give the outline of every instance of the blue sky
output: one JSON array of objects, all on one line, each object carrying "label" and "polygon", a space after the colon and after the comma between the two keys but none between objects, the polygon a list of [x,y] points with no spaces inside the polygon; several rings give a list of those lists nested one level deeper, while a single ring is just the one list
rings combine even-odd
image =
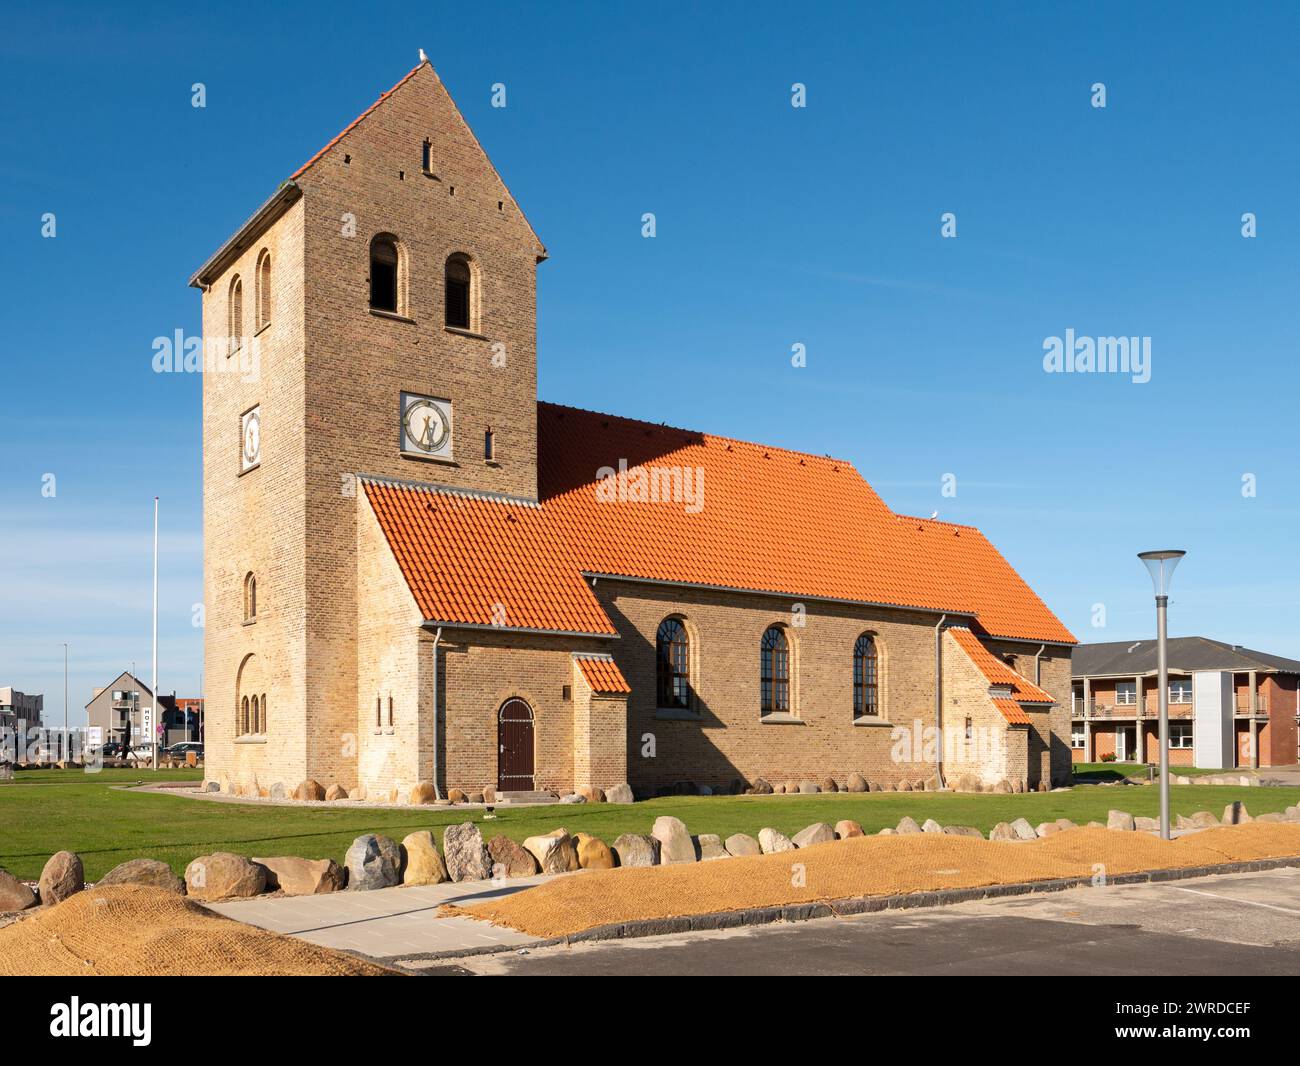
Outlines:
[{"label": "blue sky", "polygon": [[[200,328],[198,294],[185,286],[190,273],[291,172],[412,66],[423,46],[551,253],[538,272],[541,398],[851,459],[895,509],[979,525],[1083,641],[1147,637],[1153,628],[1150,584],[1134,553],[1171,544],[1190,551],[1174,582],[1171,627],[1299,657],[1295,395],[1299,314],[1295,199],[1298,13],[1278,5],[1230,11],[1219,5],[722,4],[690,13],[681,5],[460,5],[403,5],[363,16],[354,4],[228,4],[212,7],[51,3],[8,12],[0,50],[0,271],[5,351],[0,369],[0,683],[46,694],[48,718],[62,716],[62,640],[71,641],[73,723],[91,692],[132,662],[149,679],[151,498],[162,496],[161,690],[195,694],[201,678],[201,535],[199,379],[151,372],[153,338]],[[1151,337],[1152,379],[1043,372],[1043,340],[1065,334]],[[957,214],[957,238],[940,238],[942,213]],[[1242,239],[1242,213],[1257,214],[1258,237]],[[807,85],[807,108],[790,107],[792,83]],[[657,237],[641,238],[642,213],[657,215]],[[495,82],[507,85],[507,108],[489,106]],[[192,83],[205,83],[207,107],[191,107]],[[794,343],[807,345],[808,366],[789,365]],[[1106,84],[1106,108],[1091,107],[1093,83]],[[44,213],[56,214],[57,237],[40,236]],[[940,495],[944,474],[956,476],[956,497]],[[1106,627],[1092,626],[1094,604],[1105,604]]]}]

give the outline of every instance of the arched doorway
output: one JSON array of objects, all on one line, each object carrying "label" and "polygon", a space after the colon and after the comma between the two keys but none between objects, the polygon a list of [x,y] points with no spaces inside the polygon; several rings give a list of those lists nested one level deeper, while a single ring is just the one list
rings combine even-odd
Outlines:
[{"label": "arched doorway", "polygon": [[497,787],[499,791],[534,791],[534,714],[528,703],[518,698],[512,698],[504,702],[498,713],[498,780]]}]

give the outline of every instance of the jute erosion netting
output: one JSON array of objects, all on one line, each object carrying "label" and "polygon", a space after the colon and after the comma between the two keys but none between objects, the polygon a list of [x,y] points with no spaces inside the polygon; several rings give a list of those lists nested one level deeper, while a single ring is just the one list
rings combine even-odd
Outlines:
[{"label": "jute erosion netting", "polygon": [[1081,828],[1022,843],[940,834],[858,837],[781,853],[680,865],[586,871],[556,879],[509,896],[469,906],[445,905],[442,912],[483,919],[541,937],[567,936],[606,924],[844,899],[1094,876],[1100,863],[1108,876],[1144,871],[1209,866],[1255,859],[1300,856],[1300,825],[1269,823],[1209,829],[1167,843],[1146,833]]},{"label": "jute erosion netting", "polygon": [[0,976],[110,975],[115,976],[254,975],[378,975],[392,972],[352,956],[223,918],[178,895],[145,886],[121,885],[83,891],[52,907],[0,929]]}]

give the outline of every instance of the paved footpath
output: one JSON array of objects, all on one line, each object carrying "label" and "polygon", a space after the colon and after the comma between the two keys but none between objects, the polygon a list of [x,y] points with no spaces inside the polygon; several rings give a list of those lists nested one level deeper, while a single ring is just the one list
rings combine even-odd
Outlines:
[{"label": "paved footpath", "polygon": [[436,911],[444,903],[470,903],[510,894],[549,879],[539,875],[500,882],[449,883],[354,892],[347,891],[310,896],[272,897],[207,904],[208,908],[227,917],[278,933],[295,936],[326,947],[355,952],[377,960],[445,953],[466,954],[535,944],[538,938],[469,918],[437,916]]}]

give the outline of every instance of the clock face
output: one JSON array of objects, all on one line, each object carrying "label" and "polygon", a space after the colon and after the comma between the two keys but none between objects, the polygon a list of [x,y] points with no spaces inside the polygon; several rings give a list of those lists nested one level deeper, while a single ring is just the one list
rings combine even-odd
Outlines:
[{"label": "clock face", "polygon": [[260,405],[245,413],[242,419],[242,441],[241,462],[243,471],[250,469],[260,464]]},{"label": "clock face", "polygon": [[450,405],[427,397],[404,396],[404,409],[402,417],[403,449],[429,455],[445,455],[450,453],[451,425]]}]

